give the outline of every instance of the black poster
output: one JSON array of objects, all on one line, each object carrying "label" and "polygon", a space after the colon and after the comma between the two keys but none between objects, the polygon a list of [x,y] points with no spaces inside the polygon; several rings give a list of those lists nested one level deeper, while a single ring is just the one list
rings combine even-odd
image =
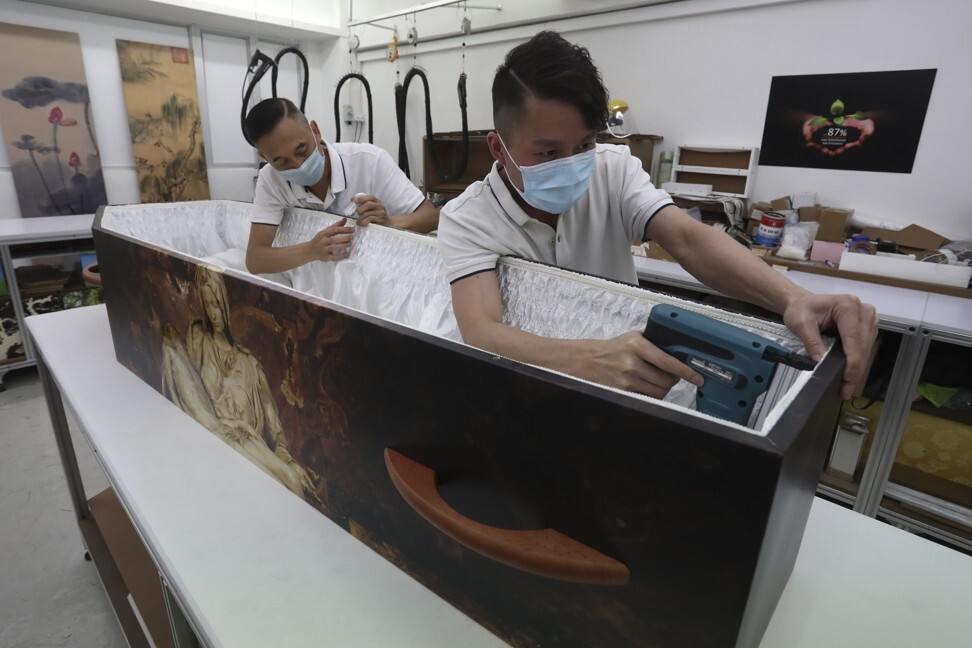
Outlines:
[{"label": "black poster", "polygon": [[773,77],[759,158],[759,165],[901,173],[911,173],[936,73],[935,69],[790,76]]}]

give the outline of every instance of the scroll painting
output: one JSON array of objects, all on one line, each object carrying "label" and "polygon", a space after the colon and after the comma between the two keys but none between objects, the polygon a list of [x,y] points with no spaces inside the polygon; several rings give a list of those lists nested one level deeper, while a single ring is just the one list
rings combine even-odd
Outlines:
[{"label": "scroll painting", "polygon": [[188,49],[122,40],[116,41],[141,200],[146,203],[209,199],[209,189],[201,126],[201,121],[192,51]]},{"label": "scroll painting", "polygon": [[21,215],[27,217],[94,213],[107,199],[81,50],[79,36],[72,33],[0,23],[0,127],[10,163]]}]

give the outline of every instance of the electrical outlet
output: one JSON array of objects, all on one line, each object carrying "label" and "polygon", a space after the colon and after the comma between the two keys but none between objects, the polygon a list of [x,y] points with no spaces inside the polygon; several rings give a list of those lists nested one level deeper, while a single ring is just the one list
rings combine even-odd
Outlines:
[{"label": "electrical outlet", "polygon": [[342,118],[345,123],[349,124],[355,121],[355,117],[352,104],[342,104]]}]

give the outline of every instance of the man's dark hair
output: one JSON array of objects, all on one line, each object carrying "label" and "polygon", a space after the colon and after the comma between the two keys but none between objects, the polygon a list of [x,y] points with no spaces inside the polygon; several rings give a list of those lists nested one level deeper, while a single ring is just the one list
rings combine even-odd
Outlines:
[{"label": "man's dark hair", "polygon": [[495,129],[506,135],[516,126],[528,92],[540,99],[557,100],[578,108],[588,128],[599,130],[604,127],[608,114],[607,106],[608,96],[600,73],[594,64],[587,49],[570,43],[555,31],[542,31],[526,42],[512,49],[507,55],[503,64],[497,68],[492,87],[493,115]]},{"label": "man's dark hair", "polygon": [[289,118],[307,125],[308,121],[293,102],[285,98],[271,98],[259,102],[247,114],[244,124],[244,132],[251,143],[255,146],[258,141],[267,134],[274,130],[283,119]]}]

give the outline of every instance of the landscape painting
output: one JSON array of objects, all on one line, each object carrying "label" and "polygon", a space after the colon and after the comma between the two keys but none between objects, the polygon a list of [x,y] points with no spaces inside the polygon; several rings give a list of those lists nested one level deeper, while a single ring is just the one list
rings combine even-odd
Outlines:
[{"label": "landscape painting", "polygon": [[201,121],[192,52],[188,49],[122,40],[116,41],[141,199],[144,203],[168,202],[210,199],[201,125]]},{"label": "landscape painting", "polygon": [[81,50],[79,36],[72,33],[0,23],[0,127],[10,163],[21,215],[29,217],[94,213],[107,199]]}]

